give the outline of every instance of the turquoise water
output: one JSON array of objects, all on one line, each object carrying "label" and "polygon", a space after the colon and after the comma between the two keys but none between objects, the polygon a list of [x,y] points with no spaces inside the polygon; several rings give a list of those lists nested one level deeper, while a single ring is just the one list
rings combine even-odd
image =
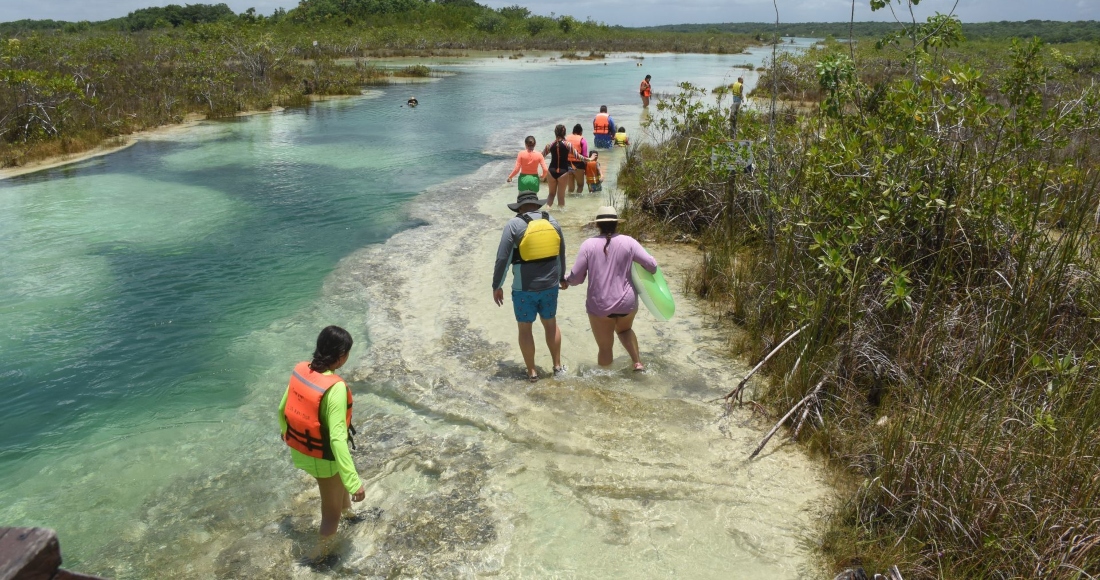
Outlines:
[{"label": "turquoise water", "polygon": [[[617,121],[633,129],[637,117],[636,88],[642,74],[652,74],[657,92],[670,91],[679,80],[712,87],[744,72],[731,65],[760,61],[758,56],[649,55],[641,69],[631,60],[567,65],[513,61],[445,65],[458,74],[423,85],[388,87],[361,98],[324,102],[302,109],[203,125],[81,164],[0,181],[0,252],[5,260],[0,281],[0,374],[9,397],[0,410],[0,523],[49,526],[59,531],[69,567],[121,577],[145,577],[171,566],[182,577],[212,528],[270,519],[275,507],[300,491],[275,437],[274,408],[289,366],[308,355],[318,328],[329,322],[360,329],[366,313],[337,308],[323,288],[342,258],[422,223],[408,217],[408,203],[429,188],[451,187],[440,210],[473,203],[479,183],[465,177],[491,161],[510,157],[525,133],[541,126],[540,142],[549,141],[553,124],[567,118],[586,127],[599,104],[608,104]],[[422,102],[416,110],[400,106],[411,92]],[[357,333],[357,351],[368,349],[369,336]]]}]

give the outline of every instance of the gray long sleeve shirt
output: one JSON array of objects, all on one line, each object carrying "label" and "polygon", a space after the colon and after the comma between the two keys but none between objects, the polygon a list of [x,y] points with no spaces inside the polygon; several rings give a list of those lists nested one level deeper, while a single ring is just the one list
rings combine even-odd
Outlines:
[{"label": "gray long sleeve shirt", "polygon": [[[559,285],[565,271],[565,257],[566,251],[564,237],[557,221],[552,216],[548,219],[561,238],[560,251],[557,259],[530,263],[513,263],[513,256],[529,224],[517,215],[509,220],[504,227],[496,256],[493,279],[493,289],[503,288],[506,279],[508,267],[511,263],[513,276],[512,290],[531,291],[545,290]],[[541,211],[533,211],[526,214],[533,220],[542,218]]]}]

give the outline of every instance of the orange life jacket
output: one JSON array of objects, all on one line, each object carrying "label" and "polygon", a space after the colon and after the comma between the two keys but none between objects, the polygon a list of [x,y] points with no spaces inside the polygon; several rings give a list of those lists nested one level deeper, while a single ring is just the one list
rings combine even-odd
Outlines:
[{"label": "orange life jacket", "polygon": [[[336,373],[328,375],[316,372],[311,369],[308,362],[300,362],[294,369],[289,381],[285,415],[287,426],[283,438],[287,445],[309,456],[329,460],[335,460],[329,440],[329,428],[321,419],[321,405],[324,394],[334,385],[343,381]],[[352,392],[347,388],[347,413],[346,418],[350,440],[354,430],[351,426],[352,414]]]},{"label": "orange life jacket", "polygon": [[589,161],[586,165],[586,182],[590,184],[594,184],[599,182],[601,178],[599,174],[599,167],[597,161]]},{"label": "orange life jacket", "polygon": [[640,92],[642,96],[649,97],[651,96],[651,86],[649,82],[643,80],[640,86]]},{"label": "orange life jacket", "polygon": [[594,132],[596,134],[605,135],[610,133],[610,115],[607,113],[599,113],[595,118],[593,122]]},{"label": "orange life jacket", "polygon": [[572,149],[567,157],[570,162],[582,161],[580,157],[582,148],[581,142],[583,138],[581,135],[571,134],[565,137],[572,146]]}]

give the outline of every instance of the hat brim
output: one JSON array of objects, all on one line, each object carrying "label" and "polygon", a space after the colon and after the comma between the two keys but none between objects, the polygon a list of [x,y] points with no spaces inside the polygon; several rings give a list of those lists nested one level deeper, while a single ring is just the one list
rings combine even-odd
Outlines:
[{"label": "hat brim", "polygon": [[604,222],[616,222],[621,221],[620,219],[616,217],[617,218],[598,218],[593,221],[597,223]]},{"label": "hat brim", "polygon": [[519,211],[520,207],[531,204],[536,204],[540,207],[544,206],[548,202],[548,198],[539,200],[539,199],[521,202],[511,203],[507,204],[509,209],[513,211]]}]

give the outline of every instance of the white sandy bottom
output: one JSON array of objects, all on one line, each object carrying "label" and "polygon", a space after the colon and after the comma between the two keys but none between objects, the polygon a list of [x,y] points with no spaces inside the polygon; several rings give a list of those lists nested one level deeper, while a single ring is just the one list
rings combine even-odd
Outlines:
[{"label": "white sandy bottom", "polygon": [[[535,384],[525,382],[510,302],[498,309],[491,297],[491,263],[515,188],[483,185],[500,182],[506,164],[496,163],[460,184],[423,196],[412,213],[429,223],[346,259],[326,287],[327,309],[366,311],[371,349],[347,376],[354,380],[359,448],[353,453],[367,488],[367,501],[357,506],[365,520],[347,527],[339,556],[317,569],[292,563],[291,576],[439,577],[684,578],[797,578],[818,576],[808,544],[826,490],[817,466],[796,448],[775,446],[752,463],[745,459],[763,434],[745,413],[723,421],[721,406],[709,402],[725,393],[743,371],[724,356],[724,333],[709,325],[695,303],[679,294],[679,282],[694,260],[691,247],[651,247],[678,296],[678,316],[664,324],[642,311],[634,324],[648,371],[634,374],[620,345],[611,369],[599,369],[584,304],[584,286],[560,293],[558,316],[569,377],[549,379],[550,361],[539,324],[535,326],[538,364],[544,378]],[[567,213],[554,212],[566,232],[570,264],[580,241],[592,232],[582,229],[607,197],[586,194],[569,198]],[[306,487],[291,523],[293,535],[303,539],[318,523],[315,491]],[[288,569],[250,559],[237,571],[255,576]],[[284,555],[294,558],[303,548],[283,541]],[[606,160],[617,167],[620,153]]]}]

